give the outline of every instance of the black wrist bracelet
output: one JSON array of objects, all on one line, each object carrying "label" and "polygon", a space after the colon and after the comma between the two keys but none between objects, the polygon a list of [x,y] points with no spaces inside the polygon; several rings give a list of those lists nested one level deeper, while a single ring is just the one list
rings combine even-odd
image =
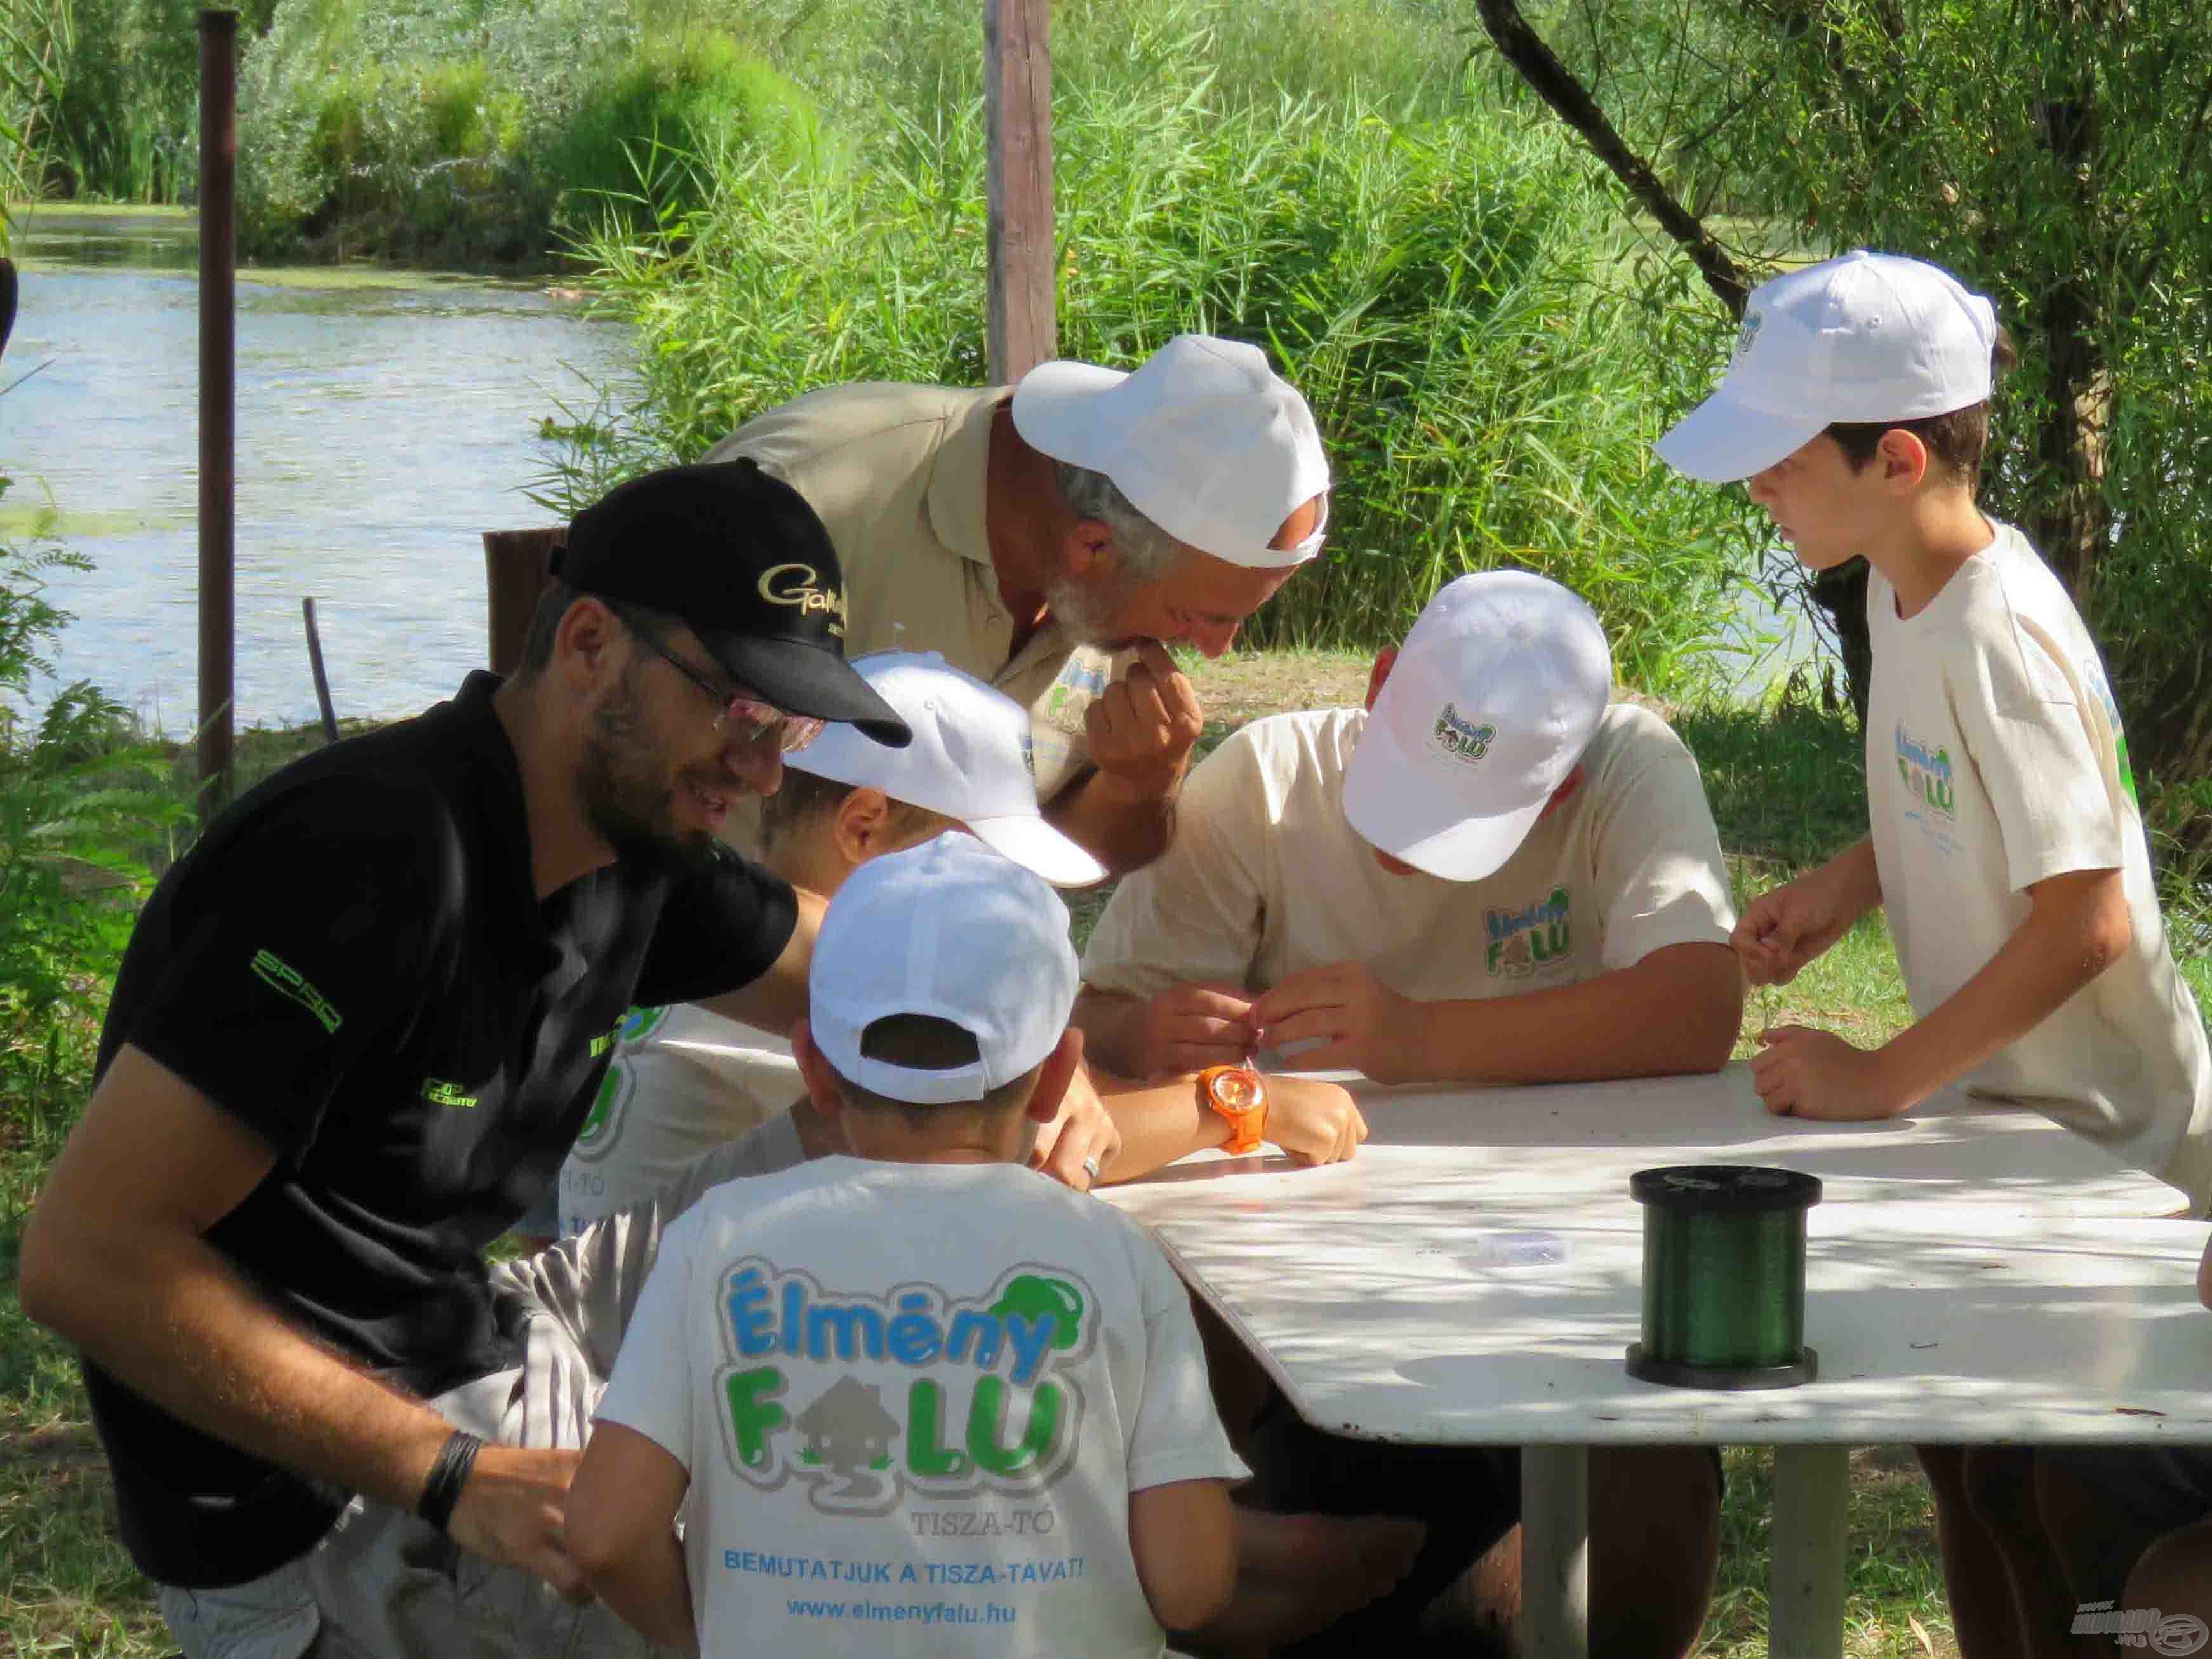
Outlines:
[{"label": "black wrist bracelet", "polygon": [[457,1429],[447,1439],[434,1461],[415,1510],[419,1517],[443,1534],[484,1442],[472,1433]]}]

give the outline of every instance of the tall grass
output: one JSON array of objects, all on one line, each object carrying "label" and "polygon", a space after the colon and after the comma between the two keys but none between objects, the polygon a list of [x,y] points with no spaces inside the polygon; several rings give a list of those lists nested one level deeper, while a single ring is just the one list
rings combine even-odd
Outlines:
[{"label": "tall grass", "polygon": [[[1060,345],[1065,355],[1128,367],[1176,332],[1194,329],[1261,342],[1310,398],[1329,443],[1337,482],[1329,555],[1255,618],[1255,642],[1371,645],[1396,636],[1440,582],[1468,568],[1511,562],[1545,571],[1588,595],[1608,624],[1623,674],[1653,689],[1686,690],[1699,680],[1701,649],[1739,556],[1741,503],[1682,487],[1650,460],[1668,305],[1608,298],[1609,204],[1551,135],[1507,125],[1462,100],[1424,117],[1359,91],[1259,94],[1256,68],[1223,44],[1212,5],[1113,6],[1097,0],[1054,16]],[[985,160],[980,101],[938,53],[926,17],[912,46],[923,67],[885,70],[848,163],[833,173],[726,145],[702,160],[708,199],[651,229],[605,221],[581,246],[616,306],[640,325],[643,398],[633,408],[563,426],[571,447],[550,493],[568,504],[651,460],[693,458],[750,415],[816,384],[876,379],[975,385],[984,379]],[[1296,40],[1274,43],[1278,57],[1313,66]]]}]

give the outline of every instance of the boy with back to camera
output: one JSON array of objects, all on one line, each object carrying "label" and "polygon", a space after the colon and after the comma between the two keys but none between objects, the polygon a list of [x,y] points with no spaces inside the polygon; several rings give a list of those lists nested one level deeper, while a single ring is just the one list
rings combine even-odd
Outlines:
[{"label": "boy with back to camera", "polygon": [[[2212,1203],[2212,1060],[2203,1021],[2166,945],[2118,714],[2097,649],[2063,587],[2019,530],[1984,517],[1975,500],[1994,373],[2010,360],[1990,302],[1924,262],[1861,251],[1771,280],[1751,295],[1734,360],[1717,392],[1658,442],[1662,459],[1710,483],[1741,480],[1811,569],[1867,557],[1873,673],[1864,729],[1871,833],[1821,866],[1749,904],[1732,939],[1753,984],[1785,983],[1877,904],[1885,908],[1917,1022],[1881,1048],[1863,1051],[1832,1034],[1790,1024],[1769,1032],[1753,1073],[1768,1110],[1832,1120],[1898,1116],[1954,1082],[1970,1097],[2032,1106],[2183,1190],[2199,1215]],[[2073,1611],[2034,1514],[2022,1448],[1924,1448],[1960,1648],[1966,1659],[2057,1651]]]},{"label": "boy with back to camera", "polygon": [[793,1037],[809,1093],[853,1152],[712,1192],[667,1231],[609,1385],[569,1508],[568,1543],[597,1593],[654,1641],[710,1652],[876,1653],[887,1645],[961,1653],[1157,1655],[1168,1629],[1203,1625],[1229,1605],[1237,1576],[1228,1484],[1245,1476],[1215,1413],[1189,1303],[1164,1256],[1133,1222],[1021,1167],[1038,1124],[1049,1119],[1080,1052],[1066,1023],[1078,982],[1065,908],[1040,879],[963,836],[877,859],[854,874],[825,920],[811,975],[811,1019]]}]

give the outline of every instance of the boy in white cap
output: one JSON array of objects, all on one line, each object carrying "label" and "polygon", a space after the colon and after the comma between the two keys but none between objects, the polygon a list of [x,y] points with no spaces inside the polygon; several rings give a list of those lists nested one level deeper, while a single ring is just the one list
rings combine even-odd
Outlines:
[{"label": "boy in white cap", "polygon": [[[1727,1060],[1741,1018],[1742,978],[1727,943],[1733,916],[1718,840],[1692,759],[1662,720],[1634,705],[1610,705],[1610,653],[1589,607],[1558,584],[1523,572],[1462,576],[1437,592],[1400,648],[1377,657],[1364,709],[1277,715],[1244,726],[1195,769],[1182,793],[1176,844],[1159,862],[1124,879],[1090,939],[1076,1018],[1102,1063],[1138,1075],[1240,1062],[1257,1051],[1297,1045],[1299,1066],[1356,1068],[1379,1080],[1540,1082],[1713,1070]],[[1405,1586],[1357,1619],[1358,1636],[1403,1651],[1430,1597],[1517,1521],[1517,1473],[1510,1449],[1462,1455],[1358,1445],[1314,1432],[1279,1409],[1261,1425],[1261,1484],[1277,1505],[1347,1512],[1412,1506],[1431,1523],[1430,1545]],[[1717,1460],[1700,1448],[1593,1454],[1593,1652],[1686,1652],[1698,1633],[1717,1549]],[[1504,1569],[1486,1616],[1510,1621],[1513,1573]]]},{"label": "boy in white cap", "polygon": [[1228,649],[1240,623],[1321,548],[1330,474],[1310,409],[1255,345],[1192,334],[1174,337],[1132,374],[1069,361],[1041,364],[1013,387],[966,389],[872,383],[821,388],[757,416],[709,453],[715,460],[749,456],[799,491],[827,526],[847,574],[847,650],[927,649],[1005,691],[1031,712],[1036,781],[1048,818],[1119,872],[1158,857],[1172,835],[1174,796],[1203,723],[1194,692],[1164,647],[1180,640],[1213,657]]},{"label": "boy in white cap", "polygon": [[[878,766],[861,748],[894,751],[835,725],[786,757],[782,785],[763,807],[761,863],[787,882],[830,898],[863,861],[961,826],[1053,883],[1081,887],[1104,878],[1103,866],[1042,818],[1024,755],[1030,720],[1019,704],[931,653],[878,653],[852,665],[875,693],[918,722],[897,766]],[[695,1157],[771,1121],[790,1143],[787,1162],[799,1158],[798,1131],[807,1121],[781,1115],[804,1091],[787,1042],[682,1005],[631,1012],[597,1103],[561,1173],[558,1230],[565,1235],[661,1192]],[[1079,1164],[1090,1147],[1064,1148]]]},{"label": "boy in white cap", "polygon": [[[2118,709],[2096,647],[2061,584],[2017,529],[1984,516],[1975,501],[1993,379],[2010,356],[1990,302],[1928,263],[1860,251],[1770,281],[1751,295],[1733,362],[1716,393],[1659,441],[1659,455],[1690,477],[1742,481],[1812,569],[1866,556],[1873,667],[1864,735],[1871,833],[1815,871],[1756,898],[1734,936],[1753,983],[1785,983],[1877,904],[1885,909],[1917,1023],[1880,1048],[1864,1051],[1831,1033],[1791,1025],[1771,1031],[1753,1071],[1769,1110],[1840,1120],[1896,1116],[1954,1082],[1971,1096],[2033,1106],[2184,1190],[2198,1214],[2212,1201],[2212,1061],[2201,1016],[2167,950]],[[2067,1626],[2064,1581],[2035,1522],[2024,1449],[1923,1448],[1960,1648],[1968,1659],[2042,1651]]]},{"label": "boy in white cap", "polygon": [[1201,1626],[1228,1606],[1237,1578],[1229,1484],[1245,1476],[1215,1413],[1187,1296],[1158,1248],[1133,1222],[1020,1167],[1079,1058],[1066,1018],[1078,984],[1066,910],[1042,882],[966,836],[951,836],[875,860],[854,876],[826,917],[811,970],[811,1016],[793,1036],[810,1095],[851,1151],[781,1175],[715,1188],[668,1230],[605,1396],[568,1509],[568,1543],[596,1592],[656,1643],[703,1653],[1161,1654],[1166,1629]]},{"label": "boy in white cap", "polygon": [[[837,725],[786,757],[781,787],[763,805],[761,863],[792,884],[830,898],[863,863],[961,828],[1055,885],[1085,886],[1104,878],[1100,863],[1042,817],[1025,757],[1030,723],[1019,704],[931,653],[878,653],[852,665],[870,688],[908,722],[913,741],[896,750]],[[787,1043],[681,1006],[632,1012],[595,1107],[562,1171],[559,1230],[566,1235],[692,1180],[691,1161],[750,1131],[753,1141],[739,1167],[783,1167],[823,1148],[827,1129],[811,1110],[785,1110],[804,1093]],[[1101,1084],[1122,1136],[1118,1160],[1095,1120],[1072,1120],[1040,1137],[1039,1158],[1060,1179],[1086,1187],[1107,1170],[1123,1178],[1219,1140],[1227,1131],[1220,1117],[1188,1109],[1188,1091],[1123,1091],[1111,1080]],[[1365,1130],[1356,1107],[1340,1088],[1310,1079],[1271,1080],[1270,1136],[1285,1151],[1312,1162],[1351,1155]]]},{"label": "boy in white cap", "polygon": [[2212,1064],[2201,1016],[2167,950],[2119,716],[2096,647],[2063,586],[2019,531],[1983,515],[1975,499],[2000,332],[1991,303],[1926,263],[1861,251],[1768,282],[1751,295],[1735,360],[1718,391],[1658,443],[1660,456],[1693,477],[1742,481],[1812,569],[1867,557],[1873,670],[1865,730],[1871,833],[1821,867],[1752,902],[1735,937],[1753,983],[1785,983],[1872,908],[1884,907],[1918,1023],[1876,1051],[1800,1026],[1778,1028],[1754,1066],[1769,1109],[1829,1118],[1892,1117],[1956,1081],[1972,1095],[2032,1103],[2185,1191],[2198,1214],[2212,1203]]},{"label": "boy in white cap", "polygon": [[1693,761],[1663,721],[1634,705],[1610,705],[1610,653],[1589,606],[1558,584],[1523,572],[1465,575],[1438,591],[1401,647],[1377,656],[1364,709],[1297,713],[1257,720],[1227,739],[1192,775],[1182,796],[1176,845],[1160,863],[1123,881],[1090,939],[1077,1017],[1102,1063],[1135,1076],[1240,1060],[1258,1050],[1302,1043],[1301,1066],[1355,1068],[1378,1080],[1559,1081],[1711,1070],[1726,1060],[1741,1015],[1741,975],[1726,946],[1733,915],[1717,836]]}]

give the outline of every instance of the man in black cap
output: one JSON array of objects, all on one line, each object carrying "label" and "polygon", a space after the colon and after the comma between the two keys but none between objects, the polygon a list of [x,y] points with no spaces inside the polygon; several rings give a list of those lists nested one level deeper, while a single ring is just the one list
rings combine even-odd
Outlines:
[{"label": "man in black cap", "polygon": [[841,568],[821,525],[795,492],[744,462],[669,470],[631,482],[579,516],[517,676],[471,675],[452,702],[296,762],[240,799],[165,878],[140,917],[109,1008],[92,1100],[52,1170],[21,1247],[21,1304],[81,1348],[94,1414],[114,1473],[121,1534],[191,1656],[623,1651],[615,1621],[560,1601],[581,1587],[562,1544],[562,1504],[589,1408],[559,1367],[522,1364],[546,1331],[490,1291],[480,1254],[553,1178],[591,1103],[629,1006],[690,1000],[776,1030],[802,1012],[818,903],[720,848],[712,832],[735,798],[775,788],[782,755],[835,720],[901,744],[907,727],[843,660]]}]

